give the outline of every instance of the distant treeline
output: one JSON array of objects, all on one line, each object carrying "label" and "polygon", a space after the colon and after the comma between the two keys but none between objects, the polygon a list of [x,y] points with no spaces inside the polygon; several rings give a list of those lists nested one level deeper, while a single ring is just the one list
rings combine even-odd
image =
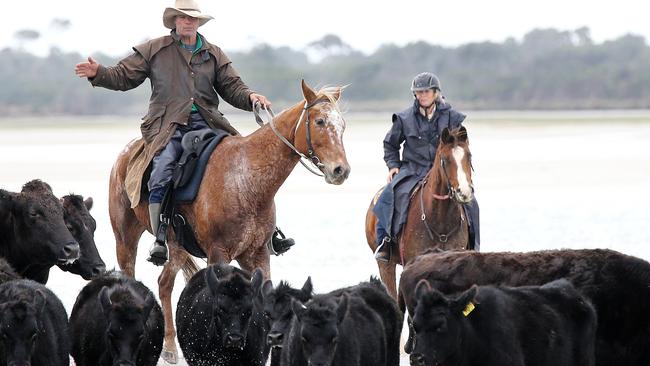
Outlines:
[{"label": "distant treeline", "polygon": [[[278,104],[295,102],[300,99],[299,79],[304,78],[314,86],[350,84],[344,93],[350,110],[370,109],[379,110],[402,108],[411,98],[408,90],[412,77],[421,71],[432,71],[440,77],[444,93],[455,106],[466,109],[559,109],[650,108],[650,48],[642,36],[628,35],[596,45],[592,40],[586,27],[573,31],[561,31],[553,29],[536,29],[525,35],[521,41],[509,39],[501,43],[486,42],[465,44],[457,47],[442,47],[422,41],[403,46],[385,45],[369,56],[352,49],[336,36],[329,35],[300,51],[285,47],[257,46],[247,52],[227,52],[246,83]],[[148,82],[128,93],[113,92],[93,87],[74,76],[73,67],[86,56],[52,49],[49,56],[44,58],[12,49],[5,49],[0,52],[0,111],[1,115],[32,114],[128,114],[145,112],[149,92]],[[97,53],[94,57],[103,65],[113,65],[120,59]]]}]

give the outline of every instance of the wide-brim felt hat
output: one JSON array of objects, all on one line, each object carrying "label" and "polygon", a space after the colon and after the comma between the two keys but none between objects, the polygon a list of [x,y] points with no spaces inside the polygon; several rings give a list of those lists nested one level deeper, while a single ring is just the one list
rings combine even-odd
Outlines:
[{"label": "wide-brim felt hat", "polygon": [[185,15],[199,19],[199,26],[203,25],[213,18],[212,16],[205,14],[201,12],[198,5],[196,1],[192,0],[175,0],[175,7],[167,7],[163,14],[163,23],[166,28],[172,29],[176,28],[175,21],[175,17],[179,15]]}]

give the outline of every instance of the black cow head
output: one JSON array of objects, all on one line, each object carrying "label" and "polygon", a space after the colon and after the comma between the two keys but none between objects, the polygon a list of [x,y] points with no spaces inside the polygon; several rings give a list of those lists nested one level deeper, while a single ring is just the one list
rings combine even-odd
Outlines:
[{"label": "black cow head", "polygon": [[144,300],[127,286],[118,286],[111,288],[104,286],[98,294],[98,299],[107,323],[106,335],[107,343],[107,349],[111,357],[113,366],[135,366],[138,353],[146,334],[146,322],[155,303],[153,296],[149,293]]},{"label": "black cow head", "polygon": [[[221,278],[216,277],[215,266],[211,266],[205,272],[207,286],[214,299],[212,312],[215,326],[211,331],[218,332],[224,348],[237,349],[243,349],[246,344],[246,337],[252,314],[255,301],[259,301],[258,295],[263,279],[262,271],[258,269],[254,272],[250,280],[246,278],[242,271],[234,270]],[[256,307],[260,310],[261,304],[257,303]]]},{"label": "black cow head", "polygon": [[46,303],[45,296],[42,292],[36,290],[34,298],[21,298],[0,304],[0,344],[3,349],[6,356],[6,360],[0,360],[0,363],[15,366],[29,366],[31,363],[31,358],[41,330],[39,324],[39,319]]},{"label": "black cow head", "polygon": [[287,334],[294,315],[291,308],[291,302],[293,298],[305,304],[312,297],[313,285],[309,276],[301,289],[293,289],[287,282],[283,281],[274,289],[271,280],[266,280],[262,286],[261,295],[263,300],[264,312],[271,323],[271,327],[267,337],[267,343],[273,347],[281,347],[284,339],[285,334]]},{"label": "black cow head", "polygon": [[20,271],[22,265],[26,266],[30,264],[48,264],[65,263],[75,261],[79,256],[79,246],[68,230],[64,222],[63,208],[60,202],[53,194],[50,186],[39,180],[34,180],[25,184],[19,194],[0,190],[0,226],[14,235],[12,254],[21,263],[21,267],[12,260],[16,269]]},{"label": "black cow head", "polygon": [[335,354],[339,336],[339,325],[343,320],[347,311],[349,300],[349,294],[342,294],[338,305],[333,297],[316,297],[310,301],[304,306],[296,300],[292,300],[292,309],[298,321],[299,330],[298,334],[304,357],[308,360],[308,364],[314,366],[327,366],[331,365]]},{"label": "black cow head", "polygon": [[94,233],[96,229],[96,222],[89,212],[93,205],[93,201],[90,197],[84,200],[82,196],[70,194],[61,198],[61,202],[63,206],[65,224],[70,232],[79,244],[80,248],[80,256],[76,261],[70,264],[59,264],[60,268],[65,271],[80,275],[84,280],[89,280],[103,273],[106,269],[105,264],[98,252],[94,238]]},{"label": "black cow head", "polygon": [[467,321],[464,317],[469,316],[473,308],[473,302],[478,290],[476,285],[454,298],[447,297],[429,284],[426,280],[422,280],[416,285],[415,296],[415,308],[412,323],[415,334],[414,349],[410,357],[411,366],[430,366],[451,364],[462,355],[461,349],[463,322]]}]

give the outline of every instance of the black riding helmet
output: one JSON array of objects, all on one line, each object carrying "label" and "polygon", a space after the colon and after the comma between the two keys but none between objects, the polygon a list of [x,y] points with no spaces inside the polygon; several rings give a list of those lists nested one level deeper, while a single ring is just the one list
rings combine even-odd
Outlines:
[{"label": "black riding helmet", "polygon": [[424,72],[419,74],[413,79],[411,87],[412,92],[428,90],[429,89],[436,89],[441,90],[440,83],[438,77],[431,73],[427,72]]}]

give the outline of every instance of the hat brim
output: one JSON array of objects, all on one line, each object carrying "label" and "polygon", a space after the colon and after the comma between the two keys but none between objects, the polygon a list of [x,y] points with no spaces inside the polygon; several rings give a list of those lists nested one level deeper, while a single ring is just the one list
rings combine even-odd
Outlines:
[{"label": "hat brim", "polygon": [[176,28],[175,21],[175,17],[179,15],[185,15],[199,19],[199,27],[203,25],[213,18],[212,16],[200,13],[199,11],[191,10],[182,10],[175,8],[166,8],[163,14],[163,23],[166,28],[172,29]]}]

